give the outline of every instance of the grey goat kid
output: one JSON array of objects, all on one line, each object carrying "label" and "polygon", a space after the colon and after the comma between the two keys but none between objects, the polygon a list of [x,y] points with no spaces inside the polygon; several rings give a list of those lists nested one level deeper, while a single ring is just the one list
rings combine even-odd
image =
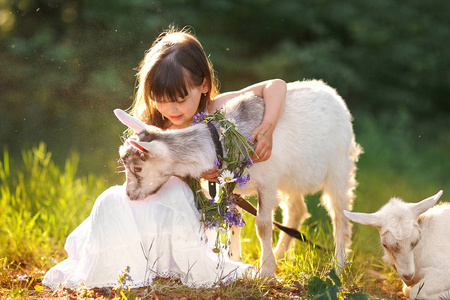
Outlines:
[{"label": "grey goat kid", "polygon": [[[274,209],[280,205],[283,209],[283,225],[297,229],[309,215],[304,199],[305,195],[322,191],[321,203],[326,207],[333,223],[335,242],[335,257],[338,268],[345,264],[345,253],[351,242],[351,225],[343,214],[343,210],[351,210],[354,197],[356,162],[362,150],[355,141],[352,126],[352,118],[344,101],[332,88],[320,81],[289,82],[284,111],[273,134],[273,144],[272,155],[267,161],[255,164],[249,170],[250,180],[244,188],[236,188],[236,192],[245,195],[258,195],[257,217],[255,221],[261,245],[261,276],[273,276],[276,268],[276,258],[282,258],[290,246],[292,238],[282,232],[274,254],[272,247],[272,221]],[[173,175],[198,177],[203,172],[212,168],[216,153],[214,143],[206,124],[199,124],[183,129],[163,131],[155,127],[146,125],[120,110],[114,110],[120,121],[137,132],[137,138],[129,140],[119,149],[127,171],[127,192],[131,200],[140,199],[155,192]],[[234,121],[237,129],[245,136],[250,136],[253,129],[261,123],[264,113],[264,100],[252,94],[246,94],[230,101],[225,106],[226,118]],[[240,259],[239,228],[234,228],[230,248],[231,258],[236,260]],[[143,149],[143,155],[133,156],[130,144]],[[214,124],[220,133],[218,124]]]},{"label": "grey goat kid", "polygon": [[446,299],[450,297],[450,219],[450,204],[446,203],[433,207],[444,191],[439,191],[438,193],[417,203],[407,203],[398,198],[393,198],[378,211],[374,213],[366,213],[344,212],[347,217],[355,222],[373,226],[379,229],[381,242],[385,253],[383,260],[394,267],[404,283],[403,292],[411,299]]}]

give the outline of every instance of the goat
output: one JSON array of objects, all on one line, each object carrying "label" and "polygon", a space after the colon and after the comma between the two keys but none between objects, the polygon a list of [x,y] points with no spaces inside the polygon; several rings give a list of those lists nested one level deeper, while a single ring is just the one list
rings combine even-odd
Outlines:
[{"label": "goat", "polygon": [[[261,275],[269,277],[274,275],[276,268],[276,259],[282,258],[290,246],[292,238],[282,232],[274,254],[272,247],[272,221],[274,209],[283,203],[283,225],[298,229],[308,216],[304,195],[323,191],[321,202],[328,210],[334,228],[336,264],[341,268],[345,262],[345,253],[351,243],[351,223],[343,216],[343,209],[351,210],[354,197],[356,162],[362,149],[355,141],[352,126],[352,117],[344,101],[336,91],[321,81],[313,80],[289,83],[284,111],[273,134],[273,147],[271,156],[267,161],[255,164],[249,170],[251,180],[245,186],[234,191],[244,195],[258,194],[257,216],[255,222],[261,245]],[[122,123],[138,132],[138,140],[129,142],[146,150],[145,159],[139,159],[127,163],[127,191],[131,199],[138,199],[156,192],[171,175],[199,177],[201,173],[212,168],[216,153],[214,144],[207,126],[201,123],[184,129],[162,131],[155,127],[146,125],[120,110],[115,110],[116,115]],[[245,94],[227,102],[224,108],[227,119],[234,121],[238,131],[247,137],[261,123],[264,113],[264,99],[252,94]],[[231,241],[230,252],[233,260],[240,258],[239,228],[234,228],[235,234],[230,237]],[[219,132],[219,124],[214,124]]]},{"label": "goat", "polygon": [[404,283],[403,292],[411,299],[439,299],[450,297],[450,260],[449,256],[450,242],[450,204],[443,204],[432,207],[438,200],[442,194],[442,190],[436,194],[417,203],[407,203],[398,198],[393,198],[378,211],[374,213],[358,213],[345,211],[344,214],[351,220],[361,224],[374,226],[379,229],[381,242],[385,253],[383,260],[394,267]]}]

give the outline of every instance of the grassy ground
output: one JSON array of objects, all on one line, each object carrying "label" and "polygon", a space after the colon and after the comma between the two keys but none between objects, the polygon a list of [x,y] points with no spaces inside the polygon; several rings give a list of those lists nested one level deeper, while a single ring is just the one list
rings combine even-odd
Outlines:
[{"label": "grassy ground", "polygon": [[[382,254],[377,229],[354,225],[353,250],[349,257],[351,262],[339,277],[335,275],[332,262],[332,252],[318,249],[298,241],[284,259],[278,262],[277,278],[269,281],[261,279],[241,280],[230,285],[207,290],[188,289],[175,280],[159,278],[152,288],[143,288],[129,291],[125,288],[75,291],[65,290],[53,291],[43,286],[41,282],[46,270],[66,257],[63,247],[67,235],[88,216],[95,198],[111,184],[101,177],[92,175],[77,176],[78,155],[74,154],[69,157],[63,167],[55,166],[44,144],[37,147],[23,152],[23,163],[12,162],[6,150],[0,165],[0,262],[1,266],[0,281],[0,297],[33,299],[50,298],[74,299],[106,298],[133,299],[137,297],[144,299],[308,299],[316,297],[320,299],[344,299],[380,299],[403,299],[402,284],[393,269],[384,265],[380,259]],[[381,137],[369,122],[364,128],[368,131],[359,141],[366,150],[359,164],[357,199],[354,211],[374,212],[392,196],[401,196],[407,201],[415,202],[449,186],[444,170],[449,155],[445,149],[450,139],[446,136],[442,145],[429,150],[425,147],[418,147],[419,152],[409,151],[402,157],[398,156],[406,142],[411,142],[406,138],[400,139],[394,135]],[[301,229],[312,240],[328,249],[334,248],[330,222],[324,209],[318,205],[319,194],[307,198],[308,208],[312,216]],[[255,231],[253,216],[245,215],[246,224],[242,233],[243,254],[245,262],[259,265],[260,250]],[[387,139],[390,147],[382,147],[382,142]],[[279,234],[274,230],[274,241]],[[439,168],[433,162],[439,161]]]}]

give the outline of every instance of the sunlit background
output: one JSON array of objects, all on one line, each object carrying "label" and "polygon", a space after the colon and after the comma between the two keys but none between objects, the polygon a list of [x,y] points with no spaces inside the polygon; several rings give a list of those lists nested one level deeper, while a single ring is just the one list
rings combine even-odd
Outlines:
[{"label": "sunlit background", "polygon": [[124,182],[124,174],[117,174],[117,152],[124,129],[111,112],[116,108],[129,109],[135,90],[135,69],[156,37],[172,24],[180,28],[189,25],[202,43],[218,74],[222,92],[239,89],[256,82],[273,78],[281,78],[287,81],[320,78],[338,90],[346,101],[354,117],[354,128],[358,141],[366,151],[360,158],[356,210],[375,211],[392,196],[404,197],[408,201],[417,201],[444,188],[444,201],[450,201],[450,114],[450,30],[449,26],[450,2],[446,0],[421,1],[363,0],[334,1],[330,0],[214,0],[173,0],[157,1],[135,0],[82,1],[32,0],[0,0],[0,151],[10,153],[14,162],[10,168],[18,168],[21,152],[44,141],[57,164],[62,164],[71,152],[80,153],[79,174],[94,173],[103,176],[109,184]]}]

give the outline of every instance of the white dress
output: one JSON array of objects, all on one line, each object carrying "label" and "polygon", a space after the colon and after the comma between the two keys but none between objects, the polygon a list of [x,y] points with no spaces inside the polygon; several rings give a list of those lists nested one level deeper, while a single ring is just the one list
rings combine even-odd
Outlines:
[{"label": "white dress", "polygon": [[98,197],[88,218],[79,225],[67,238],[65,248],[68,254],[68,258],[50,269],[44,277],[43,284],[56,290],[60,285],[69,288],[79,288],[82,284],[88,288],[116,286],[119,273],[129,267],[131,279],[127,284],[132,288],[150,285],[155,277],[178,277],[184,285],[191,287],[211,287],[220,282],[228,283],[240,277],[251,265],[231,261],[223,251],[218,254],[212,252],[215,235],[207,244],[207,236],[199,220],[200,216],[194,202],[192,192],[182,180],[172,176],[167,183],[155,194],[141,201],[130,201],[125,192],[125,185],[110,187]]}]

